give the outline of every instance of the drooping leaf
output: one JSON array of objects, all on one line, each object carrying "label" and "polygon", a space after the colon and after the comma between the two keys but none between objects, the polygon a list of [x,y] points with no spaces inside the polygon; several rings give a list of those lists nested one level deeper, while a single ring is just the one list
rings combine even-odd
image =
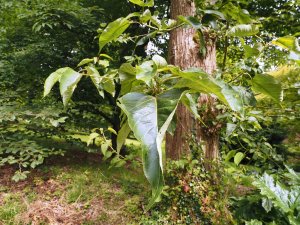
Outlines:
[{"label": "drooping leaf", "polygon": [[266,197],[271,200],[275,207],[277,207],[284,212],[287,213],[291,212],[291,210],[290,206],[294,204],[295,203],[290,200],[292,200],[290,194],[288,190],[284,189],[280,183],[274,181],[274,178],[270,175],[266,173],[264,173],[264,175],[253,182],[253,185],[260,189],[262,195]]},{"label": "drooping leaf", "polygon": [[60,93],[62,97],[64,106],[66,107],[73,94],[74,91],[78,83],[82,77],[82,74],[79,73],[70,68],[66,68],[66,69],[62,74],[59,80],[60,84]]},{"label": "drooping leaf", "polygon": [[272,207],[272,201],[271,200],[267,198],[263,198],[262,203],[263,208],[265,209],[267,213],[271,211]]},{"label": "drooping leaf", "polygon": [[159,196],[162,190],[163,178],[162,170],[163,172],[162,155],[162,142],[166,132],[172,120],[179,102],[185,90],[171,89],[155,97],[139,93],[131,93],[127,94],[120,99],[120,106],[127,116],[128,118],[128,123],[136,138],[142,143],[143,149],[143,161],[145,174],[152,187],[153,192],[153,196],[147,208],[148,209],[153,205]]},{"label": "drooping leaf", "polygon": [[157,96],[157,108],[159,117],[158,120],[158,125],[159,129],[160,129],[176,107],[181,96],[184,90],[180,89],[171,89]]},{"label": "drooping leaf", "polygon": [[88,59],[84,59],[76,66],[79,67],[86,64],[94,62],[94,59],[92,59],[86,58]]},{"label": "drooping leaf", "polygon": [[152,59],[156,65],[158,69],[159,69],[168,65],[167,61],[162,57],[158,55],[154,55],[152,58]]},{"label": "drooping leaf", "polygon": [[253,79],[251,82],[252,86],[252,89],[257,92],[261,93],[267,96],[272,98],[274,100],[279,103],[281,101],[282,101],[283,92],[282,91],[282,87],[279,81],[277,80],[272,76],[265,74],[257,74]]},{"label": "drooping leaf", "polygon": [[100,83],[102,82],[102,78],[99,73],[97,69],[93,66],[88,66],[85,68],[87,71],[87,75],[89,75],[93,83],[96,87],[98,89],[100,89]]},{"label": "drooping leaf", "polygon": [[148,22],[151,18],[152,15],[150,10],[148,8],[147,11],[146,9],[140,17],[140,21],[143,23],[144,23]]},{"label": "drooping leaf", "polygon": [[44,97],[48,95],[50,92],[52,88],[55,84],[55,83],[59,81],[59,80],[63,74],[68,72],[69,71],[74,71],[71,68],[67,67],[63,68],[61,68],[50,74],[46,80],[44,86]]},{"label": "drooping leaf", "polygon": [[218,17],[223,20],[227,20],[226,19],[223,13],[219,11],[215,10],[204,10],[203,12],[206,14],[214,15]]},{"label": "drooping leaf", "polygon": [[197,106],[197,102],[196,101],[191,94],[187,93],[186,94],[182,96],[181,101],[189,110],[194,116],[196,119],[200,120],[200,116],[198,112]]},{"label": "drooping leaf", "polygon": [[155,63],[151,60],[152,61],[147,61],[138,66],[136,66],[136,79],[141,80],[147,84],[149,86],[151,86],[152,80],[156,74],[157,70],[157,67]]},{"label": "drooping leaf", "polygon": [[113,96],[114,96],[115,92],[115,84],[113,78],[112,78],[108,76],[104,76],[103,81],[102,87],[103,85],[103,90],[105,90],[105,91]]},{"label": "drooping leaf", "polygon": [[129,92],[131,90],[132,84],[133,81],[136,80],[136,68],[132,66],[132,65],[128,63],[123,63],[125,64],[122,64],[118,71],[120,80],[121,82],[121,95],[122,95]]},{"label": "drooping leaf", "polygon": [[196,17],[190,16],[178,16],[178,18],[179,20],[187,25],[189,25],[193,27],[194,29],[198,30],[202,28],[202,24],[201,23]]},{"label": "drooping leaf", "polygon": [[142,7],[153,7],[154,5],[154,0],[144,0],[146,1],[140,0],[128,0],[131,2]]},{"label": "drooping leaf", "polygon": [[245,158],[245,154],[241,152],[238,152],[234,157],[234,163],[237,165],[239,165],[241,161]]},{"label": "drooping leaf", "polygon": [[126,121],[123,125],[119,131],[117,135],[117,151],[119,154],[121,149],[125,143],[126,139],[128,136],[131,130],[129,126],[128,121]]},{"label": "drooping leaf", "polygon": [[229,36],[240,37],[252,36],[258,33],[259,31],[259,27],[256,25],[242,24],[232,27],[228,32],[228,34]]},{"label": "drooping leaf", "polygon": [[245,87],[239,86],[232,86],[233,89],[237,92],[238,92],[243,105],[255,106],[256,104],[256,100],[253,92]]},{"label": "drooping leaf", "polygon": [[235,130],[237,126],[236,124],[228,123],[227,122],[226,129],[226,135],[227,137],[231,135]]},{"label": "drooping leaf", "polygon": [[152,189],[152,198],[147,208],[150,208],[155,202],[160,195],[162,191],[164,181],[163,180],[163,176],[162,169],[160,164],[161,160],[160,157],[161,153],[158,152],[162,150],[157,148],[158,125],[157,108],[157,103],[154,97],[139,93],[129,93],[120,98],[120,106],[128,118],[128,123],[136,138],[141,142],[142,146],[142,151],[144,172],[147,179],[151,185]]},{"label": "drooping leaf", "polygon": [[130,23],[130,21],[126,18],[120,18],[116,20],[108,24],[108,25],[102,33],[99,38],[99,52],[102,50],[105,45],[112,41],[116,40],[120,35],[124,33],[125,30],[129,27]]},{"label": "drooping leaf", "polygon": [[216,95],[219,99],[221,101],[230,106],[232,110],[237,111],[241,111],[243,108],[243,103],[240,97],[238,92],[237,92],[230,86],[221,80],[217,80],[213,78],[202,70],[196,69],[191,70],[187,71],[181,71],[177,69],[171,69],[172,73],[183,78],[175,86],[175,88],[189,88],[194,91]]},{"label": "drooping leaf", "polygon": [[153,31],[155,32],[152,32],[143,37],[137,41],[136,46],[139,46],[143,45],[149,41],[150,39],[155,37],[158,32],[157,31]]},{"label": "drooping leaf", "polygon": [[226,163],[227,162],[236,155],[236,150],[232,150],[229,152],[228,153],[225,158]]},{"label": "drooping leaf", "polygon": [[293,36],[284,36],[286,37],[281,37],[273,41],[272,40],[272,44],[276,45],[285,49],[287,49],[291,51],[293,51],[299,54],[300,53],[300,49],[297,38]]}]

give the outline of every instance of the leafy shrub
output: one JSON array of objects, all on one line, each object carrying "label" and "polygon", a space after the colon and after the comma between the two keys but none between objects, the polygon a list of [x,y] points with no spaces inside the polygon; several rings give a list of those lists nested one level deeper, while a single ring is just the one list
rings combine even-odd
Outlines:
[{"label": "leafy shrub", "polygon": [[[271,175],[265,172],[262,176],[256,176],[252,184],[260,191],[256,191],[248,195],[233,199],[233,209],[235,217],[240,224],[245,222],[247,224],[280,224],[284,225],[286,224],[297,225],[300,220],[300,179],[298,174],[288,167],[288,172],[281,175]],[[249,223],[254,220],[257,220],[257,223]]]},{"label": "leafy shrub", "polygon": [[[228,208],[229,204],[228,199],[228,190],[226,187],[226,182],[223,176],[224,172],[221,165],[214,162],[208,162],[204,160],[201,149],[196,146],[191,146],[192,151],[192,155],[178,161],[168,162],[166,170],[165,179],[166,183],[161,200],[155,208],[151,212],[151,216],[143,218],[142,224],[227,224],[233,224],[233,218]],[[210,169],[207,170],[208,164]]]}]

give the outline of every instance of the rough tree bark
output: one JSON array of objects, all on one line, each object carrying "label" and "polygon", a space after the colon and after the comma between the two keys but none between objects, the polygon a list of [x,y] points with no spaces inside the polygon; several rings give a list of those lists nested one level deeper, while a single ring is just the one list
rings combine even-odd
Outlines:
[{"label": "rough tree bark", "polygon": [[[186,69],[192,67],[201,68],[211,75],[216,68],[216,51],[215,38],[206,34],[206,46],[207,52],[206,56],[202,58],[199,53],[200,46],[195,40],[195,30],[191,28],[179,28],[172,31],[170,35],[169,48],[169,63],[178,66],[182,69]],[[205,143],[204,147],[206,158],[210,159],[214,159],[218,157],[218,138],[219,140],[217,129],[213,128],[200,126],[200,124],[193,125],[193,119],[187,108],[180,104],[176,113],[177,122],[176,129],[173,136],[167,133],[166,142],[166,149],[167,157],[173,159],[180,159],[181,156],[189,151],[189,147],[188,138],[194,128],[196,130],[198,140]],[[172,19],[177,19],[178,15],[187,16],[193,16],[196,12],[196,8],[194,2],[191,0],[171,0],[171,6],[170,10]],[[213,98],[206,95],[201,95],[199,98],[199,104],[201,105],[205,104],[205,112],[211,115],[204,115],[204,117],[210,118],[216,114],[216,111],[213,106],[214,100]]]}]

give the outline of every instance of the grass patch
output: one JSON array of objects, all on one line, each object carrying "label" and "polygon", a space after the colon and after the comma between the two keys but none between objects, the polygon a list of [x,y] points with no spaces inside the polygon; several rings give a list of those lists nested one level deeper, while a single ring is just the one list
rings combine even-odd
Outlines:
[{"label": "grass patch", "polygon": [[100,156],[93,154],[74,151],[64,157],[57,157],[51,158],[43,165],[31,172],[27,180],[17,183],[7,180],[0,178],[0,220],[4,225],[14,224],[73,224],[132,224],[137,221],[142,213],[142,203],[146,204],[148,195],[150,190],[141,168],[132,168],[127,165],[126,168],[113,168],[109,169],[109,164],[101,161]]},{"label": "grass patch", "polygon": [[22,196],[20,194],[16,193],[9,193],[3,194],[2,192],[2,198],[0,210],[0,220],[3,224],[8,225],[15,225],[16,223],[16,216],[18,215],[26,209],[26,206],[22,200]]}]

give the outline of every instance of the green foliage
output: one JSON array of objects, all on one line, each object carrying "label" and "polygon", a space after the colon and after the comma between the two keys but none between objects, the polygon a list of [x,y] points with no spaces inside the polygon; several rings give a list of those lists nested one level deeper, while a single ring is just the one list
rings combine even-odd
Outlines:
[{"label": "green foliage", "polygon": [[280,82],[273,77],[269,75],[265,74],[264,75],[260,74],[258,74],[251,80],[253,90],[257,92],[262,93],[270,97],[275,101],[279,103],[280,102],[282,101],[282,97],[283,93],[282,92],[282,88]]},{"label": "green foliage", "polygon": [[241,25],[237,25],[233,27],[228,31],[228,35],[230,36],[241,37],[252,36],[258,33],[259,33],[259,27],[258,29],[257,25],[248,25],[245,24]]},{"label": "green foliage", "polygon": [[[192,140],[190,141],[191,145],[192,156],[186,157],[178,161],[168,162],[165,175],[166,185],[164,188],[160,202],[150,211],[152,216],[146,216],[140,221],[144,224],[155,224],[159,223],[164,224],[172,221],[172,224],[235,224],[228,208],[228,191],[226,185],[227,180],[223,176],[222,168],[218,165],[211,162],[208,162],[203,159],[203,153],[196,142]],[[206,169],[209,163],[211,167],[210,170]]]},{"label": "green foliage", "polygon": [[243,221],[251,225],[251,221],[262,224],[268,223],[275,224],[298,224],[299,218],[299,198],[300,194],[299,185],[299,175],[292,170],[288,168],[288,171],[276,175],[272,175],[265,173],[261,176],[254,176],[252,184],[261,192],[251,192],[244,196],[242,196],[233,199],[233,203],[234,215],[238,222],[242,222]]},{"label": "green foliage", "polygon": [[59,81],[60,85],[60,93],[63,99],[63,103],[65,107],[66,107],[71,98],[76,87],[82,76],[80,73],[78,73],[70,68],[66,67],[67,68],[62,68],[53,73],[49,76],[45,82],[44,89],[44,96],[47,96],[56,82]]},{"label": "green foliage", "polygon": [[115,40],[129,27],[130,23],[130,21],[126,18],[119,18],[113,22],[109,23],[107,27],[105,29],[101,34],[99,38],[99,51],[101,51],[104,46],[108,43]]},{"label": "green foliage", "polygon": [[[46,83],[45,95],[49,94],[50,89],[56,81],[60,81],[62,98],[65,105],[70,98],[78,82],[83,75],[89,76],[103,98],[108,100],[114,107],[118,104],[128,118],[128,124],[137,139],[141,141],[143,148],[143,160],[145,174],[153,189],[153,198],[149,205],[150,207],[158,197],[162,189],[163,180],[162,175],[162,156],[161,145],[165,134],[172,120],[178,103],[181,98],[181,93],[185,90],[183,101],[196,116],[195,103],[188,98],[189,93],[204,93],[216,96],[232,110],[244,114],[246,105],[253,103],[253,94],[245,88],[229,85],[220,78],[216,79],[199,69],[191,69],[182,71],[174,66],[168,65],[163,57],[154,54],[151,60],[127,57],[127,62],[117,67],[113,66],[106,60],[100,60],[101,55],[93,60],[85,59],[79,64],[81,67],[79,73],[72,70],[73,78],[67,82],[61,79],[52,79],[53,74],[48,77],[50,85]],[[101,52],[104,46],[110,47],[116,42],[122,44],[132,41],[138,46],[143,38],[149,38],[148,34],[164,34],[172,29],[187,25],[199,30],[199,37],[204,41],[203,27],[200,20],[194,17],[180,17],[176,27],[174,22],[170,20],[159,19],[157,11],[153,15],[148,9],[141,12],[130,13],[127,17],[122,17],[108,24],[105,29],[99,29],[99,48]],[[227,36],[248,36],[257,34],[259,31],[257,26],[252,24],[252,20],[248,17],[244,10],[240,17],[234,17],[240,24],[232,27]],[[277,91],[281,93],[281,86],[274,80],[270,87],[270,76],[263,77],[257,75],[251,80],[253,89],[279,100]],[[113,116],[120,122],[113,127],[117,127],[112,134],[120,139],[112,148],[118,153],[121,148],[120,144],[124,143],[124,139],[130,131],[121,130],[120,111]],[[148,29],[145,34],[134,36],[124,33],[136,24]],[[218,13],[211,11],[205,13],[215,15],[221,20],[233,14],[225,10]],[[246,156],[244,152],[236,152],[234,159],[235,164],[239,165]],[[134,1],[133,3],[143,7],[152,5],[152,1],[148,2]],[[104,155],[109,154],[107,158],[113,153],[107,151],[107,143],[101,148]],[[144,15],[138,22],[135,18]],[[236,12],[242,12],[238,7]],[[172,94],[176,93],[176,99]],[[61,78],[65,77],[63,72]],[[105,55],[110,60],[110,56]]]},{"label": "green foliage", "polygon": [[[42,164],[44,159],[52,155],[63,155],[63,151],[54,149],[44,148],[33,141],[25,140],[25,139],[18,141],[9,139],[4,141],[0,144],[0,167],[7,164],[12,165],[17,165],[19,169],[12,178],[15,182],[26,179],[29,172],[28,169],[33,169]],[[26,170],[28,171],[23,171]]]}]

